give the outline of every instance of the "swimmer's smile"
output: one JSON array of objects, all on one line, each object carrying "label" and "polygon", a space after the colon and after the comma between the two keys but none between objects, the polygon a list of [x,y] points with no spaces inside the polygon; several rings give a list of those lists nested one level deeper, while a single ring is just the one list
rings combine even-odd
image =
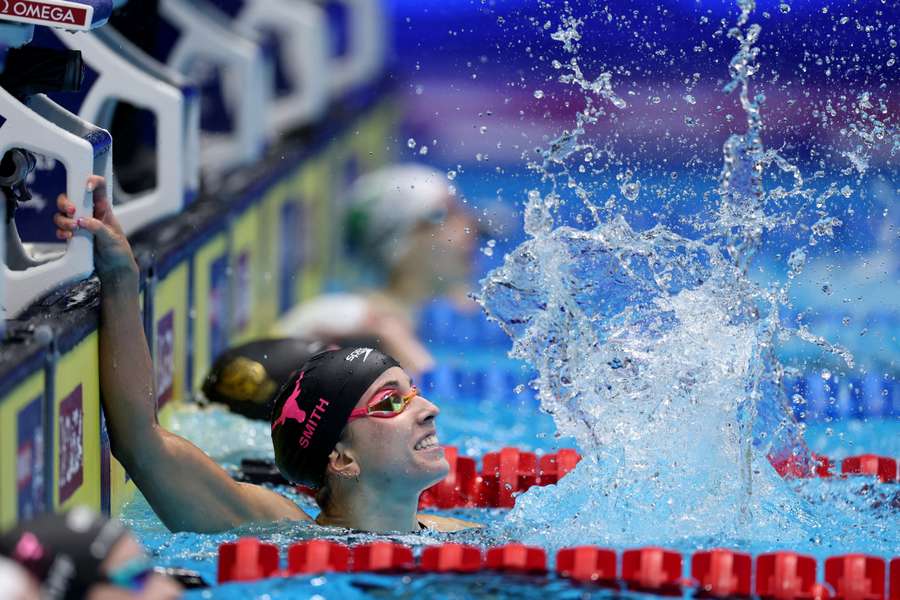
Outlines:
[{"label": "swimmer's smile", "polygon": [[430,432],[420,439],[414,446],[414,450],[418,452],[425,452],[438,450],[442,452],[443,450],[439,443],[436,432]]}]

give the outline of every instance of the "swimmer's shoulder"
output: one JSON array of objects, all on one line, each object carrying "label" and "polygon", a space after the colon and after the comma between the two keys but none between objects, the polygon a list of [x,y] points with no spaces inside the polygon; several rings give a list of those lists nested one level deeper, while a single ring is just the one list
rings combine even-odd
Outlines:
[{"label": "swimmer's shoulder", "polygon": [[454,532],[474,528],[482,528],[484,525],[456,518],[425,514],[417,514],[418,522],[428,529],[443,532]]},{"label": "swimmer's shoulder", "polygon": [[245,498],[246,508],[250,514],[245,515],[245,520],[269,520],[273,521],[286,520],[311,522],[314,520],[292,500],[274,491],[261,486],[247,483],[238,483]]}]

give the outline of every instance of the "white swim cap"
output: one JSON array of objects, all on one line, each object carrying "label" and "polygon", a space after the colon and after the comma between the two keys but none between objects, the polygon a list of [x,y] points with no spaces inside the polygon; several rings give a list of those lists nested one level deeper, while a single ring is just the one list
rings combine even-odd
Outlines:
[{"label": "white swim cap", "polygon": [[422,164],[408,163],[388,166],[359,177],[351,187],[346,200],[347,212],[347,239],[350,247],[361,253],[372,253],[368,258],[391,268],[403,254],[409,241],[409,235],[416,226],[424,222],[439,223],[445,218],[453,202],[451,191],[445,173]]}]

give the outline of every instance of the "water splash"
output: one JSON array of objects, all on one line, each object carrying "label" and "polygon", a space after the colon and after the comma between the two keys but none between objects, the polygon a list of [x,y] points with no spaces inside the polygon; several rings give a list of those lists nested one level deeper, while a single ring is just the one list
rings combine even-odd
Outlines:
[{"label": "water splash", "polygon": [[[750,82],[757,70],[759,24],[748,24],[755,7],[753,0],[739,0],[740,16],[728,35],[740,45],[729,65],[731,79],[723,91],[737,91],[746,120],[746,131],[732,134],[723,146],[724,159],[712,219],[699,225],[697,238],[685,237],[660,224],[645,230],[632,228],[614,197],[600,206],[569,169],[576,156],[600,152],[585,139],[586,129],[612,110],[624,109],[609,70],[589,81],[577,61],[582,21],[567,14],[552,38],[561,44],[569,59],[552,63],[561,81],[584,92],[584,109],[576,113],[574,127],[555,138],[528,167],[540,173],[549,191],[530,190],[524,209],[524,227],[529,239],[505,257],[504,264],[483,280],[479,302],[513,339],[512,355],[534,365],[541,408],[553,416],[559,435],[575,437],[587,458],[558,486],[534,490],[520,498],[505,525],[517,537],[551,546],[585,542],[619,545],[713,539],[735,543],[807,544],[824,524],[858,522],[860,513],[808,504],[777,475],[768,460],[789,460],[808,468],[810,456],[782,388],[783,369],[773,354],[778,341],[791,333],[782,326],[778,310],[787,303],[787,286],[756,284],[747,272],[766,232],[790,221],[780,214],[767,214],[767,204],[794,199],[814,202],[820,218],[809,239],[830,235],[841,222],[827,215],[826,200],[839,192],[833,187],[820,194],[807,187],[800,169],[762,143],[762,94],[752,95]],[[573,193],[594,217],[590,228],[568,226],[560,216],[563,194]],[[793,185],[766,190],[762,178],[771,165],[787,176]],[[800,327],[795,334],[853,362],[850,354]],[[633,201],[641,189],[631,170],[618,178],[623,197]],[[792,270],[801,271],[806,257],[801,248],[790,256]]]}]

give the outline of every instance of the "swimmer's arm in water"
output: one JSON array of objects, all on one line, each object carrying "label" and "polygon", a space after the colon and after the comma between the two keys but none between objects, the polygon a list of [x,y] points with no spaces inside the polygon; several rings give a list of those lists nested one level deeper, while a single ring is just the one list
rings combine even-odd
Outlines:
[{"label": "swimmer's arm in water", "polygon": [[111,210],[102,178],[96,177],[89,180],[88,189],[94,189],[94,218],[72,219],[75,205],[62,195],[58,201],[59,212],[54,217],[59,239],[70,239],[76,230],[83,227],[94,235],[95,267],[101,283],[100,374],[103,406],[114,456],[121,462],[164,524],[173,531],[217,532],[229,529],[244,522],[281,519],[310,520],[293,502],[266,488],[234,482],[226,472],[198,448],[186,440],[163,429],[156,420],[156,396],[151,359],[144,334],[139,305],[139,271],[126,238]]},{"label": "swimmer's arm in water", "polygon": [[476,523],[449,517],[443,517],[435,515],[423,514],[417,514],[417,520],[424,526],[431,530],[443,532],[454,532],[474,528],[482,528],[483,525]]}]

